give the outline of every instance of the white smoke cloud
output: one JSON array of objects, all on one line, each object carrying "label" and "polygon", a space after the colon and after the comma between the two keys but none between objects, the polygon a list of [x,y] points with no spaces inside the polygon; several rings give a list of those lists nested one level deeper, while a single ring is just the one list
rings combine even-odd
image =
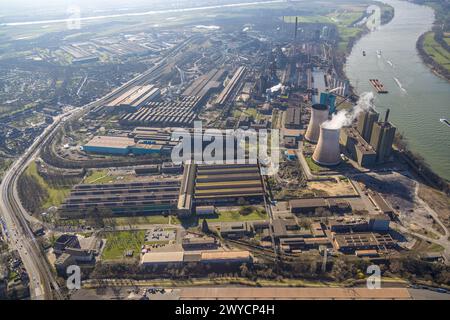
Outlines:
[{"label": "white smoke cloud", "polygon": [[278,91],[282,88],[282,84],[280,83],[274,86],[269,89],[271,93],[277,92]]},{"label": "white smoke cloud", "polygon": [[348,126],[352,124],[352,123],[357,117],[361,112],[369,110],[373,105],[374,96],[372,92],[365,92],[361,94],[361,95],[356,105],[352,109],[348,110],[341,110],[334,114],[331,119],[323,123],[322,126],[327,129],[339,129],[344,126]]}]

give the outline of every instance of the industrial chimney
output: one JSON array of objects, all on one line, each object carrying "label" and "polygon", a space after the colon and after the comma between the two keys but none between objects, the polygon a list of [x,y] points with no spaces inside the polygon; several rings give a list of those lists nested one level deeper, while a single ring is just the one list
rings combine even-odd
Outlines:
[{"label": "industrial chimney", "polygon": [[389,118],[390,109],[388,108],[386,111],[385,117],[385,121],[383,122],[387,123]]},{"label": "industrial chimney", "polygon": [[339,164],[341,160],[340,153],[339,139],[340,133],[340,129],[332,128],[334,129],[327,128],[321,125],[320,128],[320,136],[312,157],[313,161],[321,165],[330,166]]},{"label": "industrial chimney", "polygon": [[311,108],[311,116],[310,120],[305,136],[306,140],[312,143],[316,143],[319,139],[320,129],[320,125],[324,122],[328,120],[328,116],[329,112],[328,106],[324,104],[314,104]]}]

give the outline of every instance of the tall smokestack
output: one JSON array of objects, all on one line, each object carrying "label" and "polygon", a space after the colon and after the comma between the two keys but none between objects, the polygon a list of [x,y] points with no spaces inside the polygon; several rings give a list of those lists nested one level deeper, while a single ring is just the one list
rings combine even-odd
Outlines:
[{"label": "tall smokestack", "polygon": [[312,157],[313,161],[321,165],[329,166],[333,166],[339,164],[341,160],[339,143],[340,129],[338,128],[327,128],[322,125],[320,127],[320,136]]},{"label": "tall smokestack", "polygon": [[387,123],[388,121],[390,111],[389,107],[386,111],[385,120],[384,122]]},{"label": "tall smokestack", "polygon": [[298,18],[296,15],[295,22],[295,28],[294,37],[296,40],[297,36],[298,24]]},{"label": "tall smokestack", "polygon": [[328,120],[329,109],[327,105],[321,104],[314,104],[311,108],[311,116],[310,120],[305,136],[306,140],[312,143],[317,143],[319,139],[320,131],[320,125],[324,122]]}]

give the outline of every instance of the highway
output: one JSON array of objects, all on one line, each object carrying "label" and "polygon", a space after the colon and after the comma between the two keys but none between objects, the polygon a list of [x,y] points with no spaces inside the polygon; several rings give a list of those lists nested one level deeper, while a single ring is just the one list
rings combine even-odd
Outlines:
[{"label": "highway", "polygon": [[92,109],[103,105],[119,96],[132,86],[141,84],[153,80],[160,75],[166,64],[168,58],[176,54],[184,47],[197,37],[191,37],[174,47],[157,63],[153,67],[117,88],[103,97],[82,107],[76,108],[64,114],[55,117],[53,123],[47,127],[22,156],[17,159],[6,172],[0,185],[0,212],[3,222],[1,226],[10,246],[18,251],[30,280],[30,294],[32,299],[40,300],[45,299],[64,299],[54,274],[44,254],[26,221],[31,218],[21,204],[17,190],[17,181],[30,162],[34,160],[41,150],[43,145],[48,142],[64,122],[79,118]]}]

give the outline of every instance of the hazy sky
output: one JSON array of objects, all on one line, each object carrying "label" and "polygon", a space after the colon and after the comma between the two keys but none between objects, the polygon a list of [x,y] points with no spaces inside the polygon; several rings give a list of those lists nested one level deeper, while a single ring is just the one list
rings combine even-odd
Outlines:
[{"label": "hazy sky", "polygon": [[106,11],[114,9],[118,9],[125,10],[129,8],[131,12],[135,8],[144,8],[148,9],[155,8],[176,8],[180,6],[185,7],[200,5],[214,5],[226,3],[231,3],[248,2],[251,0],[0,0],[0,16],[24,16],[41,15],[47,13],[51,15],[64,13],[69,7],[74,6],[80,7],[81,11],[88,15],[97,12]]}]

